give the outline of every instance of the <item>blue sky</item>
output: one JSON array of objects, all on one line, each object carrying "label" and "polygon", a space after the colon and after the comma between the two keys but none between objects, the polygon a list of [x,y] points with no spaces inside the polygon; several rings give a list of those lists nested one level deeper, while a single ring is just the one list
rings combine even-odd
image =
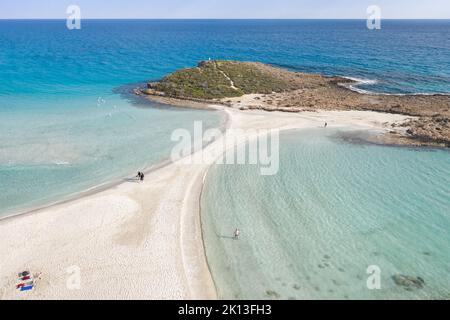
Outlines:
[{"label": "blue sky", "polygon": [[0,19],[35,18],[66,18],[66,9],[68,5],[75,4],[81,7],[82,18],[237,18],[304,18],[343,18],[366,18],[366,8],[370,5],[378,5],[382,10],[382,17],[387,19],[394,18],[405,18],[450,19],[450,0],[157,0],[36,0],[0,0]]}]

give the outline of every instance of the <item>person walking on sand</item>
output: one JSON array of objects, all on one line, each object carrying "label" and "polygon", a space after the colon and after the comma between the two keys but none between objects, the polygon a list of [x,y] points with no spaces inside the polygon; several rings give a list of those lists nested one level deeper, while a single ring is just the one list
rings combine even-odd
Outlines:
[{"label": "person walking on sand", "polygon": [[327,122],[326,123],[325,121],[324,128],[327,128],[327,124],[328,126]]},{"label": "person walking on sand", "polygon": [[136,176],[136,177],[138,180],[142,180],[141,177],[142,174],[139,170]]},{"label": "person walking on sand", "polygon": [[140,179],[140,181],[144,181],[144,176],[145,178],[144,173],[141,172]]},{"label": "person walking on sand", "polygon": [[240,235],[240,230],[238,229],[236,229],[234,233],[234,240],[238,240]]}]

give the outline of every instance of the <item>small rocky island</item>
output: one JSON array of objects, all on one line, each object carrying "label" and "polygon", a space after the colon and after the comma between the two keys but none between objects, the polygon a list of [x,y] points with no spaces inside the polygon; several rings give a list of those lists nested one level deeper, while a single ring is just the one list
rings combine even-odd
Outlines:
[{"label": "small rocky island", "polygon": [[161,81],[148,83],[146,89],[137,89],[135,93],[148,95],[150,98],[173,104],[188,100],[193,103],[222,104],[245,110],[255,109],[269,111],[296,112],[326,110],[366,110],[407,115],[413,117],[409,122],[391,126],[390,136],[385,138],[388,142],[416,145],[426,145],[450,147],[450,95],[398,95],[364,94],[351,90],[351,86],[358,83],[346,78],[294,72],[264,64],[254,62],[220,61],[201,61],[197,67],[179,70],[165,77]]}]

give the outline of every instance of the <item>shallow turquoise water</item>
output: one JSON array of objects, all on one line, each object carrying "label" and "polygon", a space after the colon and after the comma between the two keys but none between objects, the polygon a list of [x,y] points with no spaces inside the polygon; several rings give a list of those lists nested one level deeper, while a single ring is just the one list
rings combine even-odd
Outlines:
[{"label": "shallow turquoise water", "polygon": [[137,107],[116,94],[104,95],[99,101],[97,96],[71,97],[55,99],[51,97],[42,100],[20,98],[16,102],[9,99],[9,109],[1,111],[0,126],[0,215],[7,215],[60,200],[104,183],[134,176],[135,172],[157,164],[168,159],[175,142],[171,141],[171,134],[174,129],[183,128],[193,131],[193,121],[202,121],[205,127],[219,127],[223,120],[219,112],[165,107],[158,108],[153,104]]},{"label": "shallow turquoise water", "polygon": [[[341,299],[423,299],[450,298],[450,152],[444,150],[418,149],[347,143],[330,131],[316,130],[286,132],[280,136],[280,170],[275,176],[261,176],[257,165],[215,165],[208,174],[202,198],[202,221],[207,257],[220,298]],[[396,273],[425,279],[425,288],[409,291],[397,286],[391,278]],[[381,290],[369,290],[366,285],[368,275],[366,271],[369,265],[379,266],[381,273]],[[236,241],[231,238],[235,228],[241,229],[241,239]]]}]

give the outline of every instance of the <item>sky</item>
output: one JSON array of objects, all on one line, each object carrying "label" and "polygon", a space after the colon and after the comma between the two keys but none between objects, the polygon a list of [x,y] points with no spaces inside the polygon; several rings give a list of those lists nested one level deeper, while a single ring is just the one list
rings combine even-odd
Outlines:
[{"label": "sky", "polygon": [[63,19],[67,18],[66,10],[69,5],[78,5],[81,10],[82,18],[117,18],[130,19],[134,18],[165,19],[198,19],[202,18],[219,19],[243,19],[248,18],[267,19],[367,19],[367,6],[377,5],[381,8],[382,18],[387,19],[450,19],[450,0],[0,0],[0,19]]}]

